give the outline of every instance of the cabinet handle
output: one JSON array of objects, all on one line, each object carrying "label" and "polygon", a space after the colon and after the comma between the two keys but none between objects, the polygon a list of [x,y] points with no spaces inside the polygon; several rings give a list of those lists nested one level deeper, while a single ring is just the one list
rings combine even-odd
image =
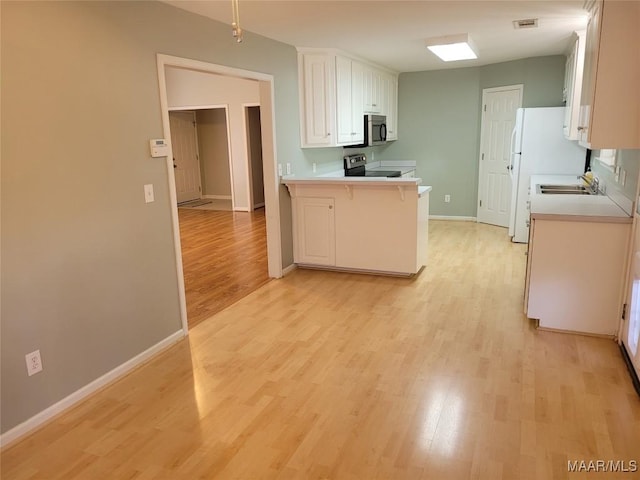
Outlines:
[{"label": "cabinet handle", "polygon": [[329,207],[329,209],[333,209],[333,205],[329,205],[328,209]]},{"label": "cabinet handle", "polygon": [[580,131],[587,129],[585,128],[587,127],[579,126],[578,125],[577,130]]}]

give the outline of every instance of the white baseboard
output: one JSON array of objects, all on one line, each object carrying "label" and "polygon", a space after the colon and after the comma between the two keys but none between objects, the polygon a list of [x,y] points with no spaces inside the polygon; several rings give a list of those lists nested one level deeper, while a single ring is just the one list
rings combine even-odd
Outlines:
[{"label": "white baseboard", "polygon": [[208,199],[219,200],[230,200],[233,198],[229,195],[202,195],[202,198]]},{"label": "white baseboard", "polygon": [[470,221],[474,222],[477,221],[477,217],[459,216],[448,216],[434,215],[430,215],[429,218],[431,220],[441,220],[462,221]]},{"label": "white baseboard", "polygon": [[173,334],[124,363],[88,384],[61,400],[8,431],[0,436],[0,447],[3,448],[15,442],[50,420],[81,401],[98,390],[117,380],[181,339],[185,336],[183,329]]},{"label": "white baseboard", "polygon": [[283,268],[282,273],[283,277],[284,276],[290,273],[296,269],[297,267],[297,265],[295,263]]}]

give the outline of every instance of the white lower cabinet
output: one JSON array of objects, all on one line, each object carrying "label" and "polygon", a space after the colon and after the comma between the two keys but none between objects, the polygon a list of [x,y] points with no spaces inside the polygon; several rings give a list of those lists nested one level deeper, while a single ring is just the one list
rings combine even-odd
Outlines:
[{"label": "white lower cabinet", "polygon": [[418,187],[414,184],[382,185],[369,186],[364,182],[357,184],[327,185],[320,179],[317,184],[299,184],[292,180],[287,185],[292,197],[292,213],[294,249],[294,262],[300,266],[315,267],[325,267],[340,270],[380,273],[408,276],[416,274],[426,263],[428,238],[429,196],[430,187]]},{"label": "white lower cabinet", "polygon": [[335,231],[335,203],[333,198],[316,198],[302,197],[296,199],[294,203],[295,233],[297,239],[294,259],[295,263],[304,263],[331,266],[335,265],[335,246],[336,242]]},{"label": "white lower cabinet", "polygon": [[531,223],[525,298],[525,307],[528,318],[539,319],[539,327],[555,330],[611,336],[617,335],[621,315],[624,275],[631,224],[581,221],[532,219]]}]

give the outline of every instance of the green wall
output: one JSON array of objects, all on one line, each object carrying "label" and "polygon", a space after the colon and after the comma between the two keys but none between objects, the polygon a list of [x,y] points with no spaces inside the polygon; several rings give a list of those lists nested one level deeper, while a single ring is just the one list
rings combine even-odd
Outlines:
[{"label": "green wall", "polygon": [[[430,202],[431,215],[475,217],[477,210],[477,191],[482,89],[523,83],[523,107],[562,106],[565,56],[548,56],[531,58],[486,66],[423,72],[403,73],[399,75],[399,101],[398,105],[399,139],[376,151],[375,160],[415,160],[417,164],[417,175],[423,179],[423,184],[433,186]],[[444,204],[444,194],[451,194],[451,203]]]},{"label": "green wall", "polygon": [[[629,149],[625,150],[617,150],[616,155],[616,165],[621,169],[617,181],[613,170],[603,165],[595,159],[599,156],[599,150],[593,150],[591,164],[593,173],[597,176],[600,181],[600,185],[605,187],[608,194],[611,195],[611,190],[617,191],[632,202],[636,200],[640,170],[640,150],[636,149],[634,150]],[[623,170],[626,178],[624,186],[620,183],[622,172]]]}]

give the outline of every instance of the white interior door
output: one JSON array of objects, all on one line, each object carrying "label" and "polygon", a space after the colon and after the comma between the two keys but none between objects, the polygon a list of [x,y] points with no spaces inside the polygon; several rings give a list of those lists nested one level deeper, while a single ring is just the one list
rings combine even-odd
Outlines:
[{"label": "white interior door", "polygon": [[629,277],[629,289],[627,301],[627,313],[622,329],[621,340],[637,374],[640,378],[640,227],[639,223],[640,219],[640,215],[636,214],[634,219],[635,223],[635,230],[634,241],[632,245],[630,270]]},{"label": "white interior door", "polygon": [[514,85],[483,90],[483,105],[481,131],[478,197],[479,195],[477,221],[504,227],[509,226],[512,187],[509,169],[511,165],[511,139],[516,117],[516,110],[522,106],[522,85]]},{"label": "white interior door", "polygon": [[193,111],[174,111],[169,113],[175,179],[177,198],[177,202],[180,203],[201,198],[201,184],[197,145],[195,114]]}]

